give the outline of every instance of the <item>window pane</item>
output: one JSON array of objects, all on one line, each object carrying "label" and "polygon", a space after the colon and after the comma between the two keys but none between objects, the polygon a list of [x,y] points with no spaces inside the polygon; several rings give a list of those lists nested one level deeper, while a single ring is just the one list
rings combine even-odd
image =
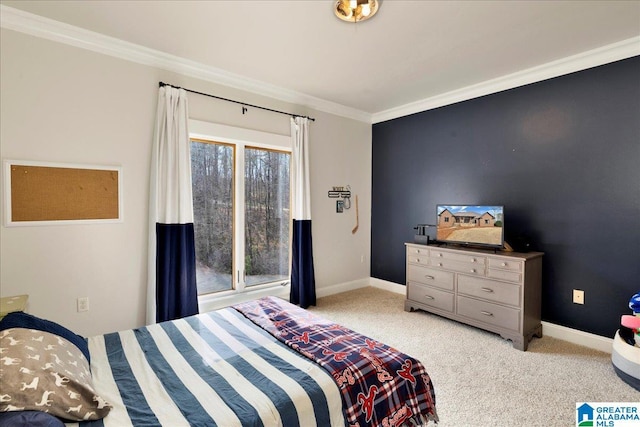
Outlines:
[{"label": "window pane", "polygon": [[233,266],[233,177],[234,151],[232,146],[212,143],[191,142],[191,154],[194,219],[196,254],[196,270],[198,295],[224,290],[230,290],[233,286],[232,272]]},{"label": "window pane", "polygon": [[246,148],[245,153],[245,282],[247,286],[277,281],[289,280],[289,213],[290,203],[289,168],[290,154],[286,153],[254,148]]}]

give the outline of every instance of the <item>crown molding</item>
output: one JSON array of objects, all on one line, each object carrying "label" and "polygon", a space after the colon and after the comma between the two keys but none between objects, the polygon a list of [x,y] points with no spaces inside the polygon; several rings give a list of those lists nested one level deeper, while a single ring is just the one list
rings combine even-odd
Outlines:
[{"label": "crown molding", "polygon": [[0,27],[57,42],[145,65],[154,67],[260,95],[367,123],[371,123],[372,114],[366,112],[256,80],[203,64],[81,28],[37,15],[4,5],[0,5]]},{"label": "crown molding", "polygon": [[373,114],[373,124],[475,98],[545,80],[624,59],[640,55],[640,37],[635,37],[612,44],[521,71],[435,96],[376,113]]},{"label": "crown molding", "polygon": [[467,100],[518,87],[624,59],[640,55],[640,37],[635,37],[515,73],[372,114],[367,112],[266,83],[193,61],[77,27],[0,4],[0,27],[130,61],[222,85],[362,122],[373,124]]}]

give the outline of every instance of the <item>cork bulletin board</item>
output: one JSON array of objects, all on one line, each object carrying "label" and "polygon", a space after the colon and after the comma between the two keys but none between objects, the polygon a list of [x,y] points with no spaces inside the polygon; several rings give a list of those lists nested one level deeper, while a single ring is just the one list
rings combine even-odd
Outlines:
[{"label": "cork bulletin board", "polygon": [[120,167],[109,167],[94,165],[77,165],[22,161],[5,161],[5,224],[9,226],[95,222],[122,222],[122,172]]}]

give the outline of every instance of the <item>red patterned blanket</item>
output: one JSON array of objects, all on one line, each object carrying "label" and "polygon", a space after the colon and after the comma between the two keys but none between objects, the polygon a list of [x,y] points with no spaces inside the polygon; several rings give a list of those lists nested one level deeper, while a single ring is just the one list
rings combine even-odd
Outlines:
[{"label": "red patterned blanket", "polygon": [[435,405],[435,396],[430,377],[420,362],[384,344],[317,316],[286,301],[272,296],[233,306],[242,314],[291,348],[319,364],[332,375],[341,391],[347,422],[352,426],[380,426],[384,427],[426,425],[430,421],[438,421]]}]

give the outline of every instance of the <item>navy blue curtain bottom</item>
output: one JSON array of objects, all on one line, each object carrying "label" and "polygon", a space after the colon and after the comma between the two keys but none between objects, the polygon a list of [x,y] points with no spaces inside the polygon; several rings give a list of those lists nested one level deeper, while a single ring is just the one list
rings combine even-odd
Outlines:
[{"label": "navy blue curtain bottom", "polygon": [[192,223],[186,224],[164,224],[156,223],[156,321],[161,322],[198,314],[198,297],[196,281],[196,273],[194,228]]},{"label": "navy blue curtain bottom", "polygon": [[293,303],[305,308],[316,304],[315,280],[312,245],[311,220],[297,220],[293,219],[293,226],[292,259],[290,300]]}]

